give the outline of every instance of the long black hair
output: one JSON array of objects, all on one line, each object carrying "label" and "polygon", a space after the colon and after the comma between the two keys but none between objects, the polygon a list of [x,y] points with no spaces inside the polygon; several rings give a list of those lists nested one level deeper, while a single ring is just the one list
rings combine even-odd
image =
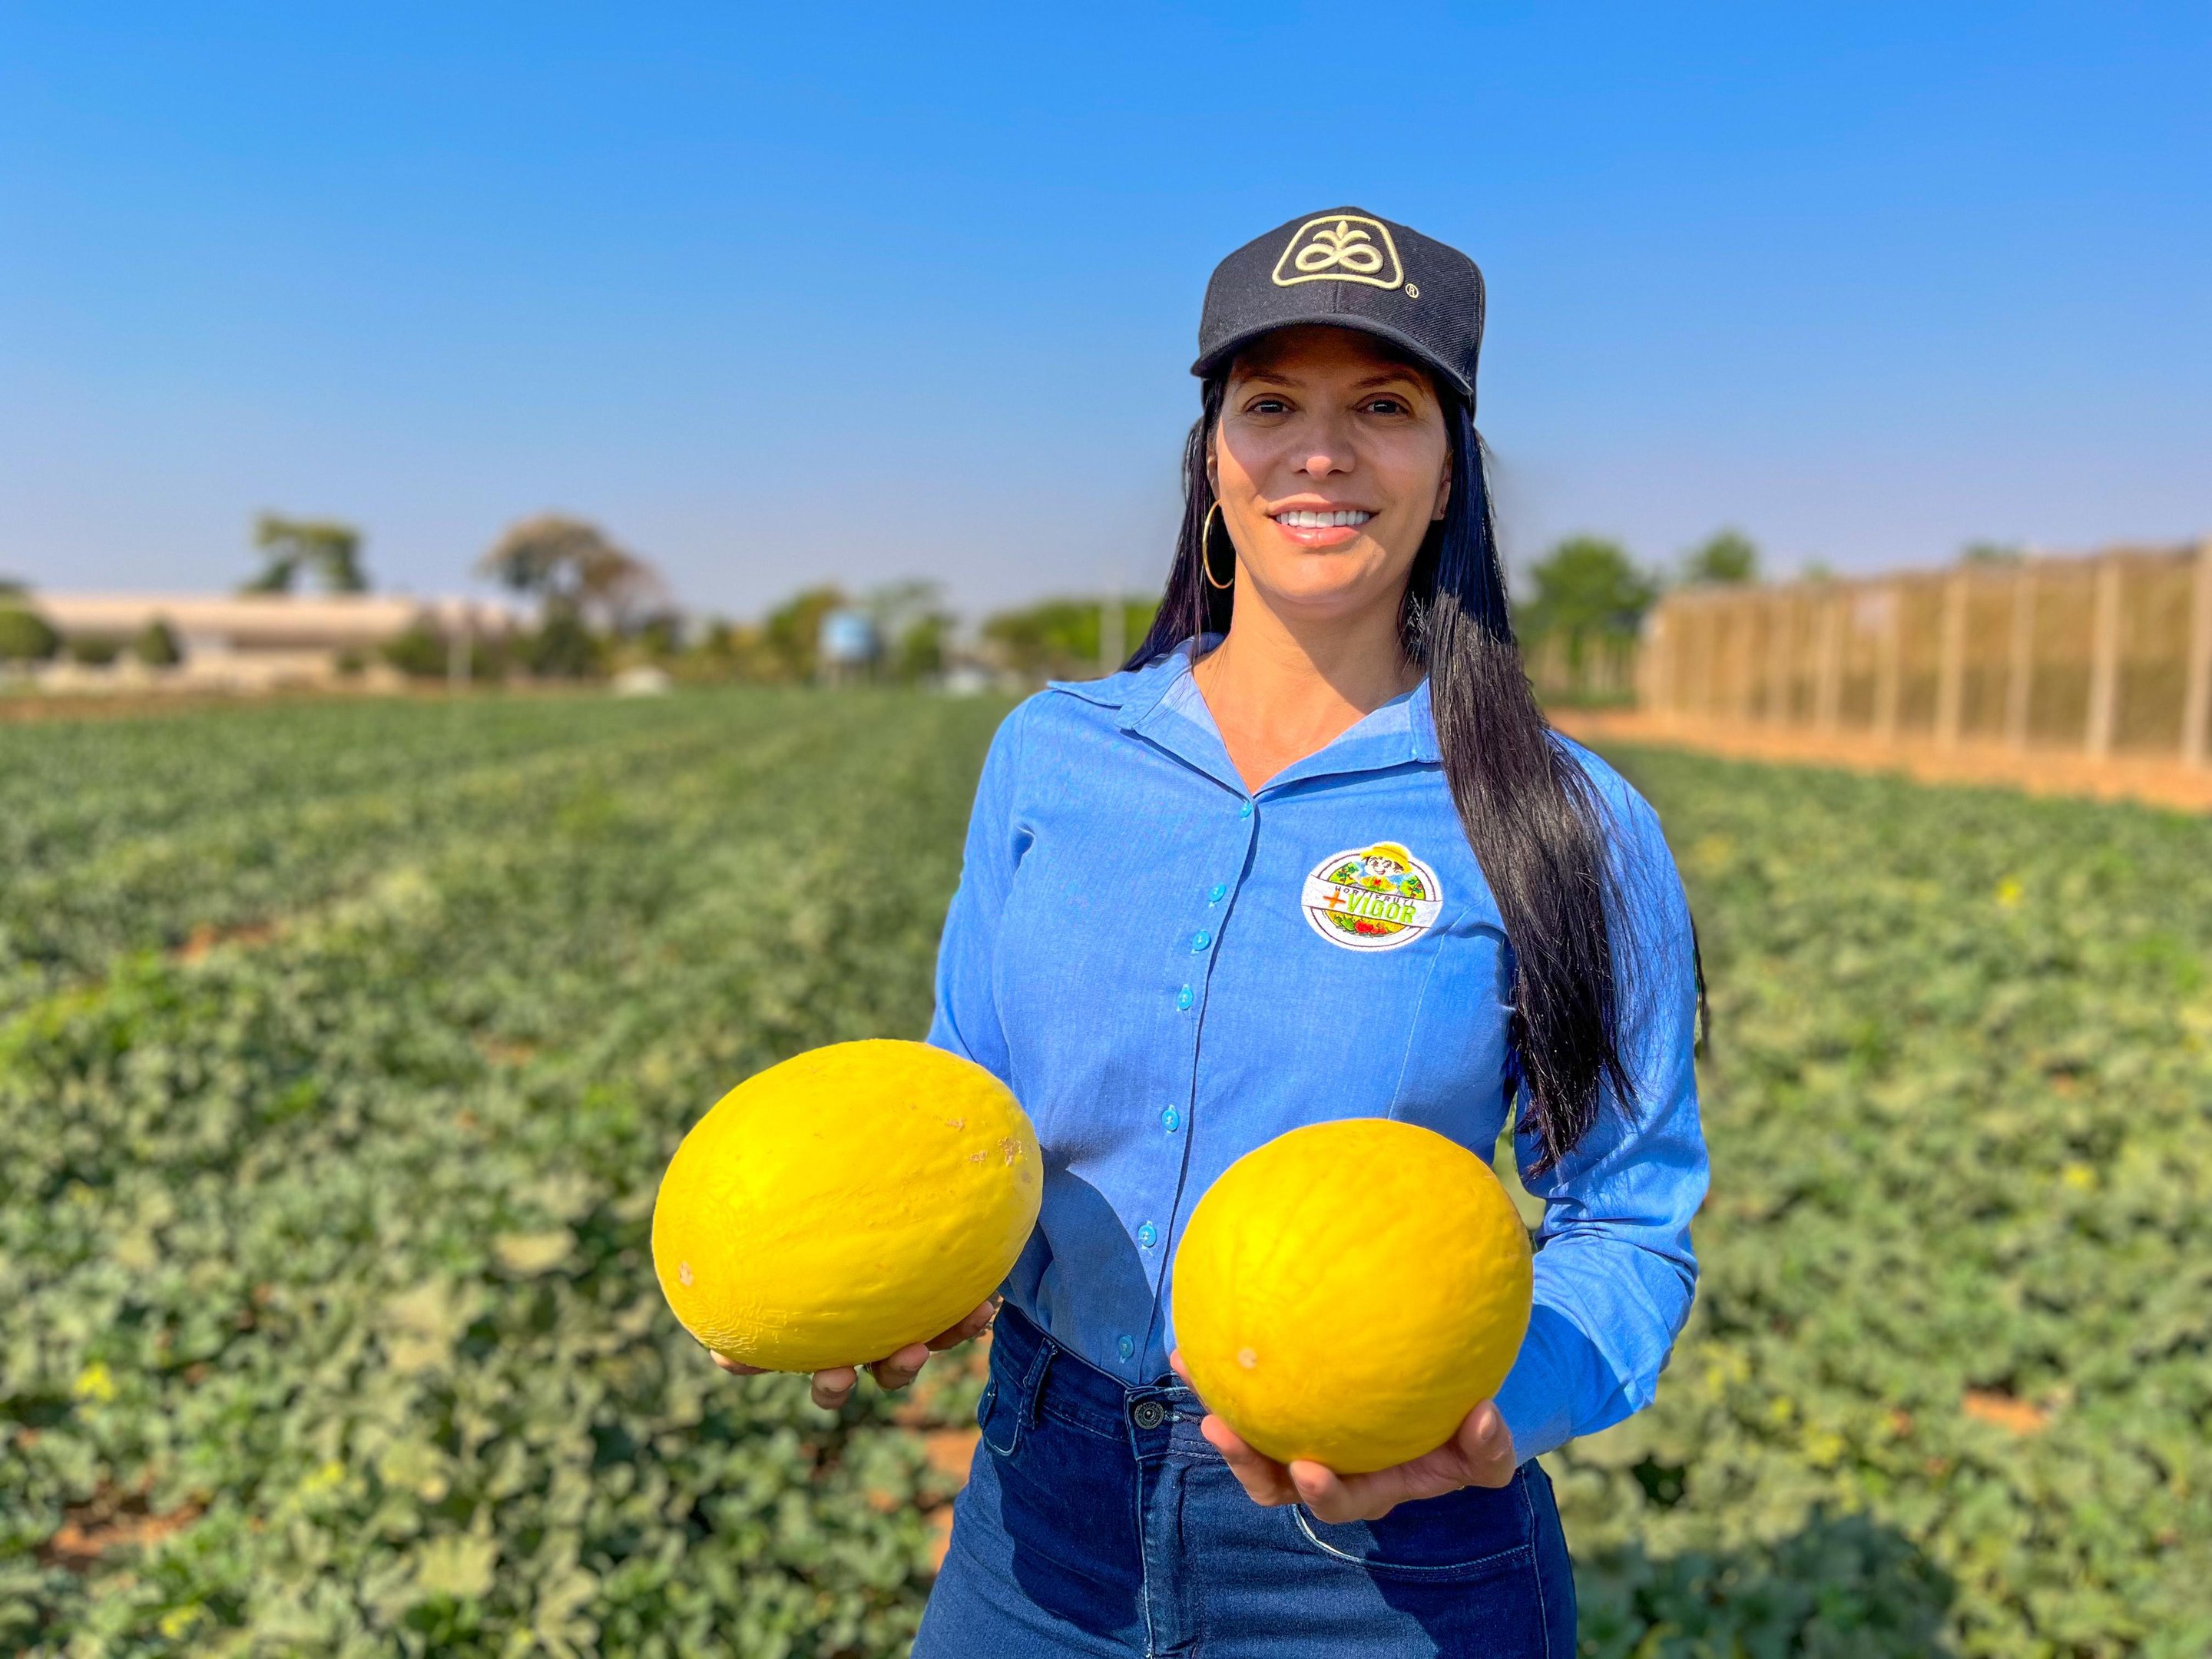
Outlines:
[{"label": "long black hair", "polygon": [[[1401,641],[1408,659],[1426,668],[1443,773],[1465,834],[1497,901],[1513,957],[1513,1056],[1522,1088],[1519,1131],[1537,1142],[1536,1171],[1553,1166],[1593,1127],[1607,1086],[1626,1109],[1635,1103],[1620,1037],[1629,952],[1614,933],[1626,915],[1608,855],[1605,809],[1586,772],[1551,728],[1536,702],[1512,628],[1481,441],[1466,402],[1438,385],[1453,450],[1446,516],[1431,526],[1412,565],[1401,613]],[[1135,668],[1229,628],[1233,591],[1213,587],[1201,574],[1206,527],[1215,501],[1207,459],[1227,390],[1225,370],[1202,382],[1201,414],[1185,442],[1184,507],[1174,562],[1152,626],[1126,665]]]}]

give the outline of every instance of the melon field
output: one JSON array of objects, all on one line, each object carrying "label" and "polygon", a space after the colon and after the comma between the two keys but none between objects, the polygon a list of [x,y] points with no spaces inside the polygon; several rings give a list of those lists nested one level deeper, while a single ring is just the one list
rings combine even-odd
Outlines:
[{"label": "melon field", "polygon": [[[892,1656],[915,1629],[974,1371],[958,1354],[916,1399],[817,1412],[794,1379],[725,1377],[666,1314],[647,1252],[655,1178],[686,1126],[734,1080],[806,1046],[919,1031],[974,777],[1002,704],[884,693],[729,692],[632,702],[579,698],[306,704],[0,732],[0,1653]],[[2203,1655],[2212,1632],[2212,823],[2130,808],[2050,802],[1650,751],[1615,757],[1659,806],[1690,885],[1714,988],[1705,1101],[1715,1164],[1698,1310],[1651,1413],[1554,1456],[1592,1655]]]}]

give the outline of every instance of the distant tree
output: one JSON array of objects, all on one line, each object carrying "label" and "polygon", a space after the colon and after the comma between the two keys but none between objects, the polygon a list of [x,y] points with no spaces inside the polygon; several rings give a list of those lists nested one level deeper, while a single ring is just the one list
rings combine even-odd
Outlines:
[{"label": "distant tree", "polygon": [[1960,554],[1960,562],[1966,564],[2008,564],[2020,562],[2024,556],[2023,550],[2016,544],[1985,540],[1978,540],[1964,544]]},{"label": "distant tree", "polygon": [[942,605],[942,587],[936,582],[916,579],[885,585],[864,595],[860,603],[876,620],[878,635],[887,644],[885,664],[893,677],[907,684],[936,675],[944,668],[945,644],[954,622]]},{"label": "distant tree", "polygon": [[[1103,604],[1095,597],[1048,599],[1024,608],[998,612],[986,618],[980,631],[1009,666],[1025,675],[1086,679],[1098,676]],[[1141,640],[1151,626],[1157,603],[1152,600],[1125,601],[1123,639],[1131,641]]]},{"label": "distant tree", "polygon": [[896,678],[905,684],[934,678],[945,669],[946,639],[951,629],[951,617],[933,611],[912,620],[893,638],[890,668]]},{"label": "distant tree", "polygon": [[599,673],[605,665],[606,646],[602,637],[592,633],[579,615],[564,605],[548,608],[538,629],[517,641],[517,657],[531,673],[544,678],[586,678]]},{"label": "distant tree", "polygon": [[1618,543],[1597,537],[1577,536],[1561,541],[1528,571],[1533,591],[1516,617],[1521,633],[1530,641],[1556,632],[1574,639],[1594,634],[1633,635],[1658,592],[1657,580],[1638,567]]},{"label": "distant tree", "polygon": [[675,665],[682,677],[708,683],[760,678],[764,653],[761,628],[714,616],[707,620],[691,645]]},{"label": "distant tree", "polygon": [[60,648],[60,636],[42,617],[21,606],[0,605],[0,661],[41,661],[52,659]]},{"label": "distant tree", "polygon": [[618,631],[625,631],[642,611],[665,597],[665,585],[650,563],[617,544],[595,524],[556,514],[544,514],[513,525],[478,563],[478,573],[515,592],[538,599],[549,619],[556,613],[599,620]]},{"label": "distant tree", "polygon": [[166,621],[157,617],[149,622],[132,642],[131,650],[139,662],[151,667],[167,667],[177,665],[183,660],[183,653],[176,636]]},{"label": "distant tree", "polygon": [[256,521],[254,542],[264,559],[264,571],[240,588],[245,593],[279,593],[290,592],[303,569],[316,573],[325,591],[337,593],[366,592],[370,584],[361,560],[362,535],[354,526],[335,520],[296,520],[265,512]]},{"label": "distant tree", "polygon": [[0,598],[20,596],[27,592],[27,584],[17,579],[0,575]]},{"label": "distant tree", "polygon": [[1723,529],[1690,552],[1684,560],[1684,580],[1690,584],[1718,585],[1744,584],[1757,580],[1760,556],[1755,544],[1735,529]]},{"label": "distant tree", "polygon": [[766,678],[805,681],[812,680],[817,669],[819,636],[823,616],[848,604],[843,590],[833,584],[808,588],[791,597],[769,614],[761,627],[762,672]]},{"label": "distant tree", "polygon": [[433,629],[418,621],[403,632],[383,641],[379,652],[386,663],[410,678],[433,679],[443,677],[448,672],[447,647],[444,640]]},{"label": "distant tree", "polygon": [[651,613],[637,623],[635,632],[636,643],[648,658],[655,661],[664,661],[678,654],[684,647],[687,624],[684,613],[675,609],[665,609]]},{"label": "distant tree", "polygon": [[103,667],[112,665],[123,653],[123,642],[111,636],[80,635],[68,641],[68,651],[70,660],[82,665]]}]

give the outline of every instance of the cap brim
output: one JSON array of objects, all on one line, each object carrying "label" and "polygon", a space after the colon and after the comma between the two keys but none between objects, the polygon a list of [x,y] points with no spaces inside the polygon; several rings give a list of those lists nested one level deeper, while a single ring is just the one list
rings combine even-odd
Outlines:
[{"label": "cap brim", "polygon": [[1285,328],[1312,325],[1340,327],[1364,332],[1391,342],[1430,369],[1462,397],[1472,403],[1475,390],[1459,371],[1404,331],[1388,324],[1352,314],[1331,313],[1271,321],[1234,335],[1194,362],[1190,373],[1203,378],[1227,362],[1234,355],[1257,339]]}]

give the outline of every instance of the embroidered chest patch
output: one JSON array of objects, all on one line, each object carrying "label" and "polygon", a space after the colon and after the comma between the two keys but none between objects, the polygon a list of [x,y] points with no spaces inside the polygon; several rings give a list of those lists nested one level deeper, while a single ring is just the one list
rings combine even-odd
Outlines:
[{"label": "embroidered chest patch", "polygon": [[1444,898],[1435,872],[1401,844],[1382,841],[1367,847],[1335,853],[1315,867],[1304,884],[1301,902],[1310,923],[1320,936],[1332,944],[1353,951],[1385,951],[1410,943],[1436,922]]}]

